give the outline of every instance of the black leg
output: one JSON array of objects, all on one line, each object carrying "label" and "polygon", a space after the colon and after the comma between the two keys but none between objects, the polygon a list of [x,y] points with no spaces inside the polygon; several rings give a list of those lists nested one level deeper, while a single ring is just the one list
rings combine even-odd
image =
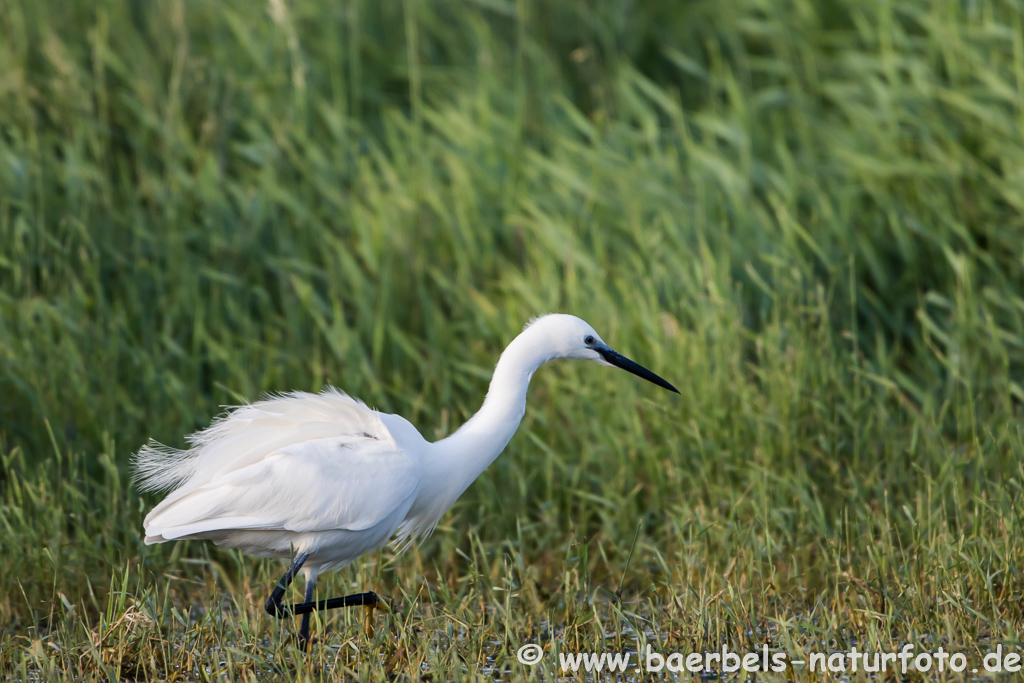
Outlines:
[{"label": "black leg", "polygon": [[383,604],[383,600],[374,592],[367,592],[313,602],[309,601],[303,603],[290,605],[278,605],[279,612],[272,612],[268,607],[268,612],[280,618],[295,615],[304,615],[316,611],[321,611],[339,608],[359,606],[373,607]]},{"label": "black leg", "polygon": [[302,553],[297,556],[292,564],[278,583],[265,603],[265,609],[270,616],[275,616],[279,618],[284,618],[291,613],[287,611],[288,606],[281,605],[281,601],[287,589],[290,585],[294,577],[298,572],[308,557],[308,553]]},{"label": "black leg", "polygon": [[[313,612],[345,607],[364,606],[371,612],[374,607],[381,606],[387,609],[386,603],[374,592],[367,592],[319,601],[312,601],[314,580],[307,582],[305,598],[303,603],[287,605],[281,603],[285,592],[308,557],[308,552],[297,556],[294,561],[265,602],[265,609],[269,615],[283,619],[289,616],[303,615],[299,636],[303,643],[309,643],[309,615]],[[369,625],[366,630],[371,631]]]},{"label": "black leg", "polygon": [[[300,642],[307,646],[310,644],[309,628],[311,612],[306,612],[302,617],[299,635]],[[308,603],[312,601],[314,592],[315,580],[315,575],[310,575],[306,583],[304,599],[304,603]]]}]

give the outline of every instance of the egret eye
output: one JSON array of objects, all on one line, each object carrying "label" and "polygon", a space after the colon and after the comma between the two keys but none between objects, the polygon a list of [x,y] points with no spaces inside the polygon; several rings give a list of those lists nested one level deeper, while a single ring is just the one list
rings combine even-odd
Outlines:
[{"label": "egret eye", "polygon": [[584,339],[584,343],[589,346],[589,345],[593,345],[595,342],[595,338],[591,335],[587,335]]}]

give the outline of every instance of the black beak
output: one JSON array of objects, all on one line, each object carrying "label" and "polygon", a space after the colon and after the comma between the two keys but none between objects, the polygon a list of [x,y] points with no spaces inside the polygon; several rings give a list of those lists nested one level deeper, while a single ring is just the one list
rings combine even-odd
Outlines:
[{"label": "black beak", "polygon": [[656,374],[607,347],[599,348],[591,347],[601,355],[604,360],[610,364],[623,369],[668,390],[678,394],[679,392],[674,386]]}]

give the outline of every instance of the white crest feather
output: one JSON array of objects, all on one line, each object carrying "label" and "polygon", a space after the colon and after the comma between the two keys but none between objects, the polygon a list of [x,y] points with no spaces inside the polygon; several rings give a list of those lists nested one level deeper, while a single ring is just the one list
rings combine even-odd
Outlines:
[{"label": "white crest feather", "polygon": [[524,331],[533,325],[537,322],[543,319],[556,314],[548,313],[536,316],[532,318],[524,325],[523,330]]}]

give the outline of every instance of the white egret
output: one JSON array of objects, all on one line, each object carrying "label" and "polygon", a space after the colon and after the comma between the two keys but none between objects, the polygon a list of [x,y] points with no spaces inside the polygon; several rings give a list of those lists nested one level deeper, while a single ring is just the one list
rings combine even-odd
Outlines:
[{"label": "white egret", "polygon": [[[364,553],[383,547],[397,532],[397,541],[408,543],[431,532],[445,512],[506,446],[524,416],[527,390],[534,372],[545,362],[559,358],[584,359],[621,368],[678,394],[666,380],[612,350],[586,322],[572,315],[552,314],[533,320],[505,349],[496,366],[481,410],[452,435],[435,443],[427,442],[410,422],[399,416],[379,412],[330,387],[317,394],[295,392],[236,407],[204,429],[188,437],[189,450],[177,450],[152,442],[134,457],[135,481],[141,491],[171,491],[144,519],[146,545],[184,539],[206,539],[253,555],[294,560],[264,605],[268,613],[279,618],[303,614],[299,638],[308,645],[310,612],[359,605],[377,607],[381,599],[372,592],[313,602],[313,587],[318,573],[347,565]],[[307,584],[303,604],[283,605],[281,601],[292,579],[301,570]]]}]

